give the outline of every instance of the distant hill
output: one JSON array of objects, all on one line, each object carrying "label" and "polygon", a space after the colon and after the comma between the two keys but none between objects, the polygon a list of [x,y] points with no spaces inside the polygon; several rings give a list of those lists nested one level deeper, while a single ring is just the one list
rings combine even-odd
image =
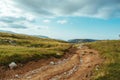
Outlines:
[{"label": "distant hill", "polygon": [[40,38],[50,38],[48,36],[38,35],[30,35],[33,36]]},{"label": "distant hill", "polygon": [[93,42],[98,40],[90,39],[70,39],[72,40],[68,40],[68,42],[73,43],[78,43],[89,42]]},{"label": "distant hill", "polygon": [[[49,37],[41,35],[29,35],[32,36],[40,38],[49,38]],[[11,31],[1,30],[0,31],[0,32],[11,33],[18,34],[16,33]]]},{"label": "distant hill", "polygon": [[10,33],[14,33],[15,32],[3,30],[0,30],[0,32]]}]

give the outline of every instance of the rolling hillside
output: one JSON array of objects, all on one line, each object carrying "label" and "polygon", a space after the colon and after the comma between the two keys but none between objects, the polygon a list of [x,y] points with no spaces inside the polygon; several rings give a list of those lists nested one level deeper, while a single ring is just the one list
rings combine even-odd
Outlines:
[{"label": "rolling hillside", "polygon": [[[64,61],[65,60],[63,56],[63,64],[62,63],[60,64],[52,65],[53,68],[52,68],[51,72],[48,69],[49,74],[46,75],[49,75],[52,77],[52,75],[51,74],[53,73],[58,76],[64,77],[64,75],[63,74],[59,74],[60,71],[64,73],[65,72],[64,69],[68,70],[70,68],[72,71],[72,67],[75,66],[73,67],[80,65],[78,64],[76,63],[74,65],[70,64],[75,61],[75,62],[78,61],[79,64],[79,58],[79,57],[82,53],[83,57],[83,62],[81,65],[82,66],[86,65],[90,66],[86,63],[94,63],[94,65],[93,67],[96,65],[100,63],[96,61],[100,61],[101,63],[101,57],[103,61],[103,62],[100,66],[99,64],[98,70],[94,69],[86,67],[86,69],[85,70],[80,68],[78,67],[78,70],[75,70],[75,75],[73,72],[71,75],[70,79],[73,80],[73,78],[76,79],[80,76],[84,78],[92,78],[92,80],[119,80],[120,78],[119,73],[120,75],[120,40],[107,40],[105,41],[97,41],[89,43],[84,43],[83,49],[77,49],[80,44],[75,44],[74,47],[76,49],[72,49],[69,51],[73,54],[69,54],[73,57],[68,57],[69,60],[65,62]],[[58,58],[62,56],[64,53],[71,45],[70,43],[64,41],[51,39],[47,38],[41,38],[25,35],[19,34],[1,33],[0,34],[0,66],[4,65],[4,66],[9,64],[10,62],[14,61],[17,63],[24,63],[41,59],[47,60],[50,57],[54,57]],[[91,76],[86,77],[82,76],[83,72],[86,70],[90,70],[91,73],[91,71],[93,72]],[[51,69],[51,65],[48,64],[48,63],[44,65],[46,66],[50,66],[49,68]],[[38,77],[42,77],[38,72],[37,75]],[[87,52],[84,56],[82,51]],[[66,65],[68,67],[64,68],[62,65]],[[1,75],[4,79],[4,74],[7,74],[5,73]],[[19,74],[19,67],[17,70]],[[55,69],[58,71],[54,72],[54,70]],[[87,74],[89,71],[85,73],[86,76]],[[56,68],[57,65],[60,68]],[[98,56],[98,52],[99,54],[101,56]],[[60,58],[58,62],[61,61]],[[46,74],[47,70],[44,73]],[[24,67],[23,70],[24,72]],[[83,70],[82,72],[80,71]],[[43,71],[41,74],[42,75]],[[78,75],[79,74],[80,74],[82,75]],[[36,63],[38,63],[37,61]],[[43,63],[42,61],[41,63]],[[47,78],[46,76],[45,78]],[[89,48],[86,48],[87,47]],[[91,52],[92,51],[94,52]],[[75,56],[77,57],[74,57]],[[97,57],[94,57],[95,56]],[[9,70],[8,71],[9,73]]]},{"label": "rolling hillside", "polygon": [[99,70],[97,71],[95,71],[94,75],[92,80],[119,80],[120,78],[119,74],[120,76],[120,40],[109,40],[107,41],[100,41],[87,44],[86,45],[93,49],[96,49],[98,52],[99,50],[99,52],[101,56],[104,60],[104,63],[101,65]]},{"label": "rolling hillside", "polygon": [[21,63],[26,62],[32,60],[40,59],[42,58],[46,58],[51,57],[49,56],[59,57],[64,54],[64,52],[70,45],[70,44],[64,41],[57,40],[44,38],[40,38],[26,35],[20,34],[5,33],[1,33],[0,31],[0,65],[6,65],[11,62],[14,61],[18,63]]}]

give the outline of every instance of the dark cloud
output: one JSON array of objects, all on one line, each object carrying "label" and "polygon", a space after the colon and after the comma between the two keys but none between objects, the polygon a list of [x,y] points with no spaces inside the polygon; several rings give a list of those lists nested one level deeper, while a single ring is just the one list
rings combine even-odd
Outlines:
[{"label": "dark cloud", "polygon": [[14,32],[6,30],[0,30],[0,32],[5,32],[10,33],[14,33]]},{"label": "dark cloud", "polygon": [[82,16],[97,17],[104,18],[115,17],[119,17],[120,15],[120,0],[15,0],[16,6],[20,8],[25,10],[26,11],[37,14],[47,16]]},{"label": "dark cloud", "polygon": [[1,16],[0,19],[1,22],[11,23],[16,22],[26,21],[30,22],[34,22],[36,20],[29,20],[25,17],[20,17],[8,16]]},{"label": "dark cloud", "polygon": [[[0,28],[10,28],[21,29],[25,29],[29,27],[27,27],[23,24],[15,23],[9,23],[3,22],[1,23],[0,24]],[[4,25],[3,26],[3,24],[4,24]]]},{"label": "dark cloud", "polygon": [[[34,20],[30,20],[25,17],[21,17],[7,16],[1,16],[0,19],[0,29],[1,27],[4,28],[12,28],[21,29],[25,29],[29,27],[28,24],[30,24],[34,23]],[[27,22],[27,26],[26,24]]]},{"label": "dark cloud", "polygon": [[9,28],[14,28],[21,29],[25,29],[28,28],[24,25],[18,24],[10,24]]},{"label": "dark cloud", "polygon": [[6,16],[5,17],[1,17],[0,20],[0,21],[8,23],[19,22],[17,21],[22,21],[27,20],[23,17],[18,17],[20,18]]}]

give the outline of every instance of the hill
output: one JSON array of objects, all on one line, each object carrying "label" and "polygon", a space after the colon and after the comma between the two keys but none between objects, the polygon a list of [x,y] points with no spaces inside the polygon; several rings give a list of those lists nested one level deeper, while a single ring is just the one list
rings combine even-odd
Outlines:
[{"label": "hill", "polygon": [[40,38],[48,38],[50,37],[39,35],[30,35],[33,36]]},{"label": "hill", "polygon": [[0,32],[7,33],[13,33],[15,32],[3,30],[0,30]]},{"label": "hill", "polygon": [[1,33],[0,31],[0,65],[6,65],[11,62],[14,61],[18,63],[21,63],[26,62],[32,60],[40,59],[43,58],[47,58],[51,56],[58,57],[62,56],[63,55],[65,50],[69,47],[70,47],[70,44],[64,41],[57,40],[45,38],[40,38],[32,36],[25,35],[21,34],[5,33]]},{"label": "hill", "polygon": [[92,42],[96,41],[98,40],[90,39],[70,39],[72,40],[68,40],[68,42],[73,43],[79,43]]},{"label": "hill", "polygon": [[[49,38],[49,37],[41,35],[29,35],[31,36],[41,38]],[[17,34],[17,33],[10,31],[0,30],[0,32],[13,34]]]},{"label": "hill", "polygon": [[[54,57],[58,58],[62,56],[64,53],[64,52],[72,45],[67,42],[59,40],[52,39],[46,38],[39,38],[37,37],[20,34],[1,33],[0,34],[0,65],[7,65],[11,62],[14,61],[18,63],[24,63],[32,61],[37,60],[44,58],[46,59],[50,57]],[[120,78],[119,73],[120,75],[120,40],[106,40],[102,41],[97,41],[88,43],[84,43],[84,47],[85,46],[89,47],[88,52],[89,50],[89,49],[93,49],[96,51],[98,51],[101,57],[104,61],[99,67],[98,70],[95,69],[92,74],[92,80],[119,80]],[[90,58],[94,61],[97,61],[98,58],[96,57],[92,57],[94,58]],[[74,53],[76,52],[76,49],[71,49],[71,52]],[[74,62],[75,59],[75,62],[77,58],[76,57],[71,59],[74,59],[69,62]],[[79,49],[79,53],[81,53],[82,55],[82,53]],[[55,72],[56,74],[59,73],[59,69],[58,72]],[[80,44],[75,44],[75,46],[79,45]],[[71,68],[70,64],[68,64],[65,66],[69,65]],[[91,57],[91,52],[89,56]],[[83,60],[86,61],[86,58]],[[66,67],[66,68],[67,69],[69,67]],[[80,72],[78,73],[81,73],[81,69]],[[86,57],[88,56],[87,54]],[[82,64],[85,65],[87,64]],[[62,68],[64,67],[59,67]],[[76,55],[75,53],[74,55]],[[93,56],[95,56],[94,54]],[[95,60],[93,59],[95,58]],[[78,59],[77,61],[79,61]],[[2,75],[4,75],[3,73]],[[75,76],[77,76],[76,74]],[[54,68],[54,65],[53,66]]]},{"label": "hill", "polygon": [[[119,80],[120,78],[119,73],[120,75],[120,40],[112,40],[98,41],[87,43],[82,44],[82,47],[77,47],[81,45],[80,44],[76,44],[68,51],[72,54],[66,55],[67,56],[66,58],[64,57],[55,62],[56,64],[51,65],[48,63],[50,63],[48,58],[51,57],[52,57],[52,61],[54,61],[53,57],[54,57],[58,58],[62,56],[67,49],[72,45],[64,41],[51,39],[45,38],[41,38],[25,35],[18,34],[0,33],[0,65],[7,65],[11,62],[14,61],[18,63],[21,63],[32,62],[32,64],[26,65],[22,67],[20,72],[20,68],[16,69],[16,72],[11,72],[15,74],[14,75],[12,74],[6,73],[14,70],[9,70],[5,71],[2,69],[3,74],[0,74],[4,79],[6,75],[9,79],[9,76],[12,77],[22,71],[25,71],[29,73],[28,71],[31,70],[38,70],[38,72],[39,73],[33,74],[38,76],[36,78],[42,77],[46,79],[50,77],[51,77],[54,79],[56,75],[64,78],[65,76],[63,75],[68,75],[71,70],[75,71],[69,76],[71,76],[69,80],[73,80],[74,79],[76,80],[81,78],[82,77],[87,80],[87,79],[92,78],[91,80]],[[41,72],[41,74],[39,74],[40,65],[43,64],[43,61],[39,62],[40,61],[36,62],[34,61],[41,59],[44,58],[44,64],[45,71]],[[30,69],[27,69],[31,67],[29,66],[35,67],[35,65],[39,67],[36,68]],[[67,71],[69,71],[65,74],[63,74]],[[98,66],[96,69],[96,65],[98,65]],[[32,80],[34,77],[31,78],[31,79]],[[45,62],[45,61],[47,61],[49,62]],[[44,76],[48,75],[47,76],[47,77]],[[48,68],[45,67],[47,66]],[[57,69],[56,67],[57,65]],[[53,75],[54,73],[54,77]],[[84,77],[83,75],[84,73]]]}]

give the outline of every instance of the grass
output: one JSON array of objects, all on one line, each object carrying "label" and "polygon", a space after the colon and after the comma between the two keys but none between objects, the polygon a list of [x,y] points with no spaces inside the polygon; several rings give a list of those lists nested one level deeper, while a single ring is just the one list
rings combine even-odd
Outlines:
[{"label": "grass", "polygon": [[[43,58],[48,58],[52,56],[57,57],[61,57],[64,53],[64,51],[70,47],[70,44],[64,41],[57,40],[51,39],[47,39],[35,37],[21,34],[14,34],[4,33],[0,33],[0,65],[7,65],[11,62],[13,61],[18,63],[22,63],[27,62],[33,60],[35,60]],[[60,53],[60,55],[56,54],[59,53]]]},{"label": "grass", "polygon": [[[57,57],[61,57],[64,53],[64,51],[68,49],[71,45],[72,44],[66,43],[68,42],[58,40],[50,39],[37,38],[37,37],[30,36],[18,34],[0,33],[0,65],[7,65],[11,62],[14,61],[18,63],[22,63],[27,62],[33,60],[37,60],[43,58],[48,58],[52,56]],[[100,52],[101,57],[105,59],[105,60],[98,71],[94,70],[94,73],[92,77],[92,80],[119,80],[120,78],[120,44],[120,40],[107,40],[105,41],[100,41],[88,43],[86,43],[84,44],[90,47],[90,48],[95,49]],[[59,53],[60,53],[60,55],[56,54]]]},{"label": "grass", "polygon": [[99,51],[100,55],[104,58],[105,58],[105,60],[103,64],[101,65],[99,70],[98,71],[94,71],[94,77],[93,75],[92,80],[119,80],[120,78],[120,40],[108,40],[106,41],[100,41],[96,42],[88,43],[86,45],[93,49],[95,49]]}]

